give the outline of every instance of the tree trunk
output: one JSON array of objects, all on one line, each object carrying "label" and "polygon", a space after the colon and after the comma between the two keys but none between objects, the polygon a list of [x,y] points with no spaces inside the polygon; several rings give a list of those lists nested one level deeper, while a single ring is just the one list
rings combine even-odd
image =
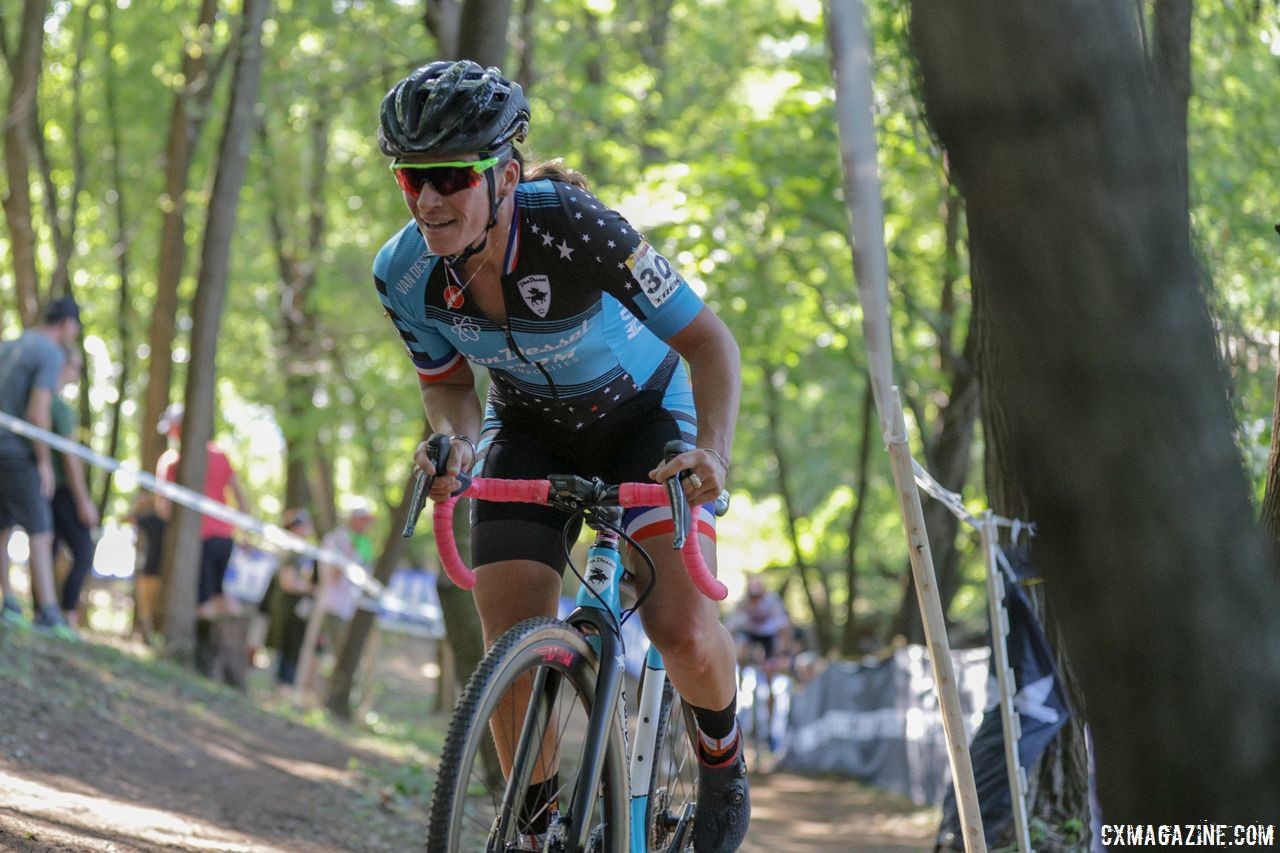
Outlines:
[{"label": "tree trunk", "polygon": [[178,307],[178,289],[184,265],[186,224],[185,215],[187,186],[198,126],[202,123],[197,114],[207,108],[213,87],[207,68],[213,25],[218,5],[217,0],[201,0],[197,21],[198,44],[184,44],[182,67],[183,84],[175,93],[170,119],[164,167],[165,189],[160,204],[163,214],[155,294],[150,313],[149,354],[146,389],[140,428],[140,468],[151,472],[165,445],[165,439],[156,432],[156,425],[169,402],[172,377],[172,353]]},{"label": "tree trunk", "polygon": [[423,17],[423,21],[429,33],[435,38],[437,45],[437,59],[455,59],[464,58],[458,51],[459,31],[462,15],[462,0],[426,0]]},{"label": "tree trunk", "polygon": [[515,73],[527,96],[532,90],[536,82],[535,57],[535,40],[534,33],[536,0],[522,0],[518,17],[518,30],[515,48],[516,53]]},{"label": "tree trunk", "polygon": [[1261,511],[1261,520],[1271,547],[1271,561],[1274,577],[1280,580],[1280,373],[1278,373],[1273,413],[1271,442],[1265,494]]},{"label": "tree trunk", "polygon": [[858,656],[859,632],[855,612],[855,605],[859,587],[857,573],[857,547],[859,543],[861,525],[866,510],[874,416],[874,396],[870,376],[864,373],[865,384],[862,405],[861,429],[854,494],[855,506],[851,512],[847,532],[847,543],[845,559],[846,600],[844,610],[844,621],[840,644],[840,652],[846,659]]},{"label": "tree trunk", "polygon": [[[355,683],[357,671],[376,618],[376,613],[362,608],[358,610],[349,624],[339,650],[325,704],[328,711],[346,722],[352,718],[351,692]],[[405,540],[402,535],[412,498],[416,472],[415,468],[405,483],[400,501],[391,514],[390,525],[373,573],[375,579],[386,585],[400,562],[405,549]],[[364,684],[363,689],[367,690],[369,686]]]},{"label": "tree trunk", "polygon": [[[117,73],[112,52],[115,44],[114,17],[115,5],[107,2],[104,6],[106,36],[104,88],[110,140],[110,171],[115,199],[116,241],[112,251],[116,258],[119,283],[116,323],[119,340],[119,369],[116,379],[116,398],[110,410],[111,425],[106,455],[116,459],[119,450],[122,427],[122,409],[132,372],[135,345],[133,334],[135,320],[131,296],[129,250],[131,240],[126,203],[126,190],[122,164],[122,148],[119,120]],[[106,471],[97,504],[101,518],[106,516],[113,483],[113,472]],[[87,402],[88,394],[81,396]]]},{"label": "tree trunk", "polygon": [[[281,203],[273,187],[269,193],[269,219],[280,277],[281,325],[284,331],[284,341],[279,360],[285,367],[285,393],[281,423],[286,443],[285,503],[290,507],[314,507],[308,475],[309,464],[319,450],[314,434],[315,425],[308,415],[314,408],[318,354],[315,342],[316,318],[310,300],[326,235],[326,222],[324,206],[329,144],[329,122],[327,112],[318,111],[312,123],[311,171],[300,195],[311,202],[306,212],[303,241],[290,239]],[[274,157],[265,121],[260,124],[264,158],[270,164]]]},{"label": "tree trunk", "polygon": [[465,0],[461,14],[458,47],[458,57],[472,60],[483,66],[502,66],[507,56],[507,37],[511,12],[511,0]]},{"label": "tree trunk", "polygon": [[[82,141],[84,122],[83,95],[84,63],[90,39],[91,8],[87,4],[83,9],[77,32],[75,58],[72,70],[72,98],[69,143],[72,150],[72,180],[68,195],[69,202],[66,211],[61,210],[59,186],[54,182],[52,165],[46,151],[44,132],[37,110],[32,110],[30,132],[44,188],[43,202],[54,254],[54,267],[50,275],[48,298],[55,299],[72,294],[69,271],[75,248],[75,235],[80,195],[84,185],[86,164]],[[88,423],[87,395],[81,395],[82,423]]]},{"label": "tree trunk", "polygon": [[48,7],[48,0],[27,0],[23,7],[17,53],[12,64],[12,84],[3,130],[4,155],[7,189],[3,202],[9,234],[9,252],[13,270],[16,301],[23,326],[31,326],[37,321],[40,303],[40,291],[36,265],[36,239],[30,192],[30,165],[35,143],[32,135],[44,46],[44,22]]},{"label": "tree trunk", "polygon": [[[819,652],[825,655],[834,645],[829,583],[823,570],[810,565],[802,550],[798,528],[798,523],[802,515],[792,492],[789,463],[782,434],[781,407],[774,381],[775,374],[781,375],[782,368],[764,370],[763,375],[769,443],[777,464],[777,488],[782,501],[787,527],[788,540],[793,554],[793,564],[813,617],[814,633]],[[816,575],[816,580],[811,582],[810,575]],[[814,590],[812,583],[816,583],[818,590]]]},{"label": "tree trunk", "polygon": [[[241,188],[247,164],[262,63],[262,30],[271,0],[245,0],[235,69],[203,243],[200,272],[193,304],[192,356],[188,371],[178,481],[187,487],[202,493],[207,459],[204,447],[211,437],[214,412],[217,344],[227,283],[230,250]],[[195,606],[194,572],[190,568],[198,565],[200,549],[199,518],[195,512],[175,504],[173,528],[166,546],[168,581],[166,592],[166,641],[170,655],[185,661],[194,648]]]},{"label": "tree trunk", "polygon": [[1175,147],[1174,157],[1179,171],[1179,185],[1182,196],[1181,207],[1189,209],[1188,167],[1187,156],[1188,104],[1191,93],[1191,74],[1190,43],[1192,24],[1192,0],[1155,0],[1153,7],[1153,27],[1152,58],[1160,91],[1164,94],[1172,124],[1169,143]]},{"label": "tree trunk", "polygon": [[[456,586],[442,571],[437,580],[438,594],[441,604],[446,640],[450,647],[453,670],[453,682],[460,687],[465,684],[479,663],[484,653],[483,636],[478,613],[471,593]],[[460,555],[466,565],[472,566],[469,533],[470,497],[459,501],[454,516],[454,532]]]},{"label": "tree trunk", "polygon": [[1116,4],[1047,5],[1027,1],[1003,3],[999,15],[965,4],[916,0],[910,24],[922,70],[925,107],[948,154],[968,208],[972,245],[982,245],[991,331],[1008,352],[994,367],[1009,429],[1008,463],[1019,471],[1030,515],[1038,523],[1037,558],[1082,688],[1097,755],[1099,797],[1107,823],[1256,822],[1280,810],[1280,733],[1273,721],[1280,690],[1280,588],[1268,567],[1237,448],[1191,245],[1170,116],[1146,83],[1145,58],[1124,8]]}]

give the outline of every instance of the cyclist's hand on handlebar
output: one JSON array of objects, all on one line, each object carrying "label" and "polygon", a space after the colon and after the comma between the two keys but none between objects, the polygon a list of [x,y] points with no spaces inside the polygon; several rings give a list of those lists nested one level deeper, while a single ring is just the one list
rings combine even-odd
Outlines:
[{"label": "cyclist's hand on handlebar", "polygon": [[450,443],[448,459],[443,472],[436,472],[428,447],[428,442],[424,441],[418,445],[414,455],[414,464],[429,475],[436,475],[428,496],[434,501],[445,501],[462,486],[458,478],[459,473],[470,468],[474,462],[471,449],[465,442],[455,441]]},{"label": "cyclist's hand on handlebar", "polygon": [[693,506],[713,502],[725,487],[726,472],[723,464],[717,456],[702,449],[692,449],[679,454],[650,472],[651,478],[655,481],[661,483],[685,470],[691,473],[682,480],[686,500]]}]

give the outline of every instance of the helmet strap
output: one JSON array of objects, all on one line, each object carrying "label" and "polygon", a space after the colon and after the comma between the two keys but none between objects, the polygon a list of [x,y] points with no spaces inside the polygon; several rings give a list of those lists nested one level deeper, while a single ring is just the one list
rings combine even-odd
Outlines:
[{"label": "helmet strap", "polygon": [[494,169],[489,169],[485,173],[488,189],[490,212],[489,220],[482,235],[477,243],[468,246],[458,255],[444,257],[446,264],[457,273],[460,273],[463,267],[468,260],[485,248],[490,231],[495,227],[498,221],[499,209],[496,192],[496,181],[494,177]]}]

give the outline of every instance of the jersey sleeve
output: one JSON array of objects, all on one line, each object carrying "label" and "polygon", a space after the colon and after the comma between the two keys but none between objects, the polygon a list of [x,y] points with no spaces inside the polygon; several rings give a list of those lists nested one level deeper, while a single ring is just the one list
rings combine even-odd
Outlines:
[{"label": "jersey sleeve", "polygon": [[[462,354],[424,317],[422,284],[414,284],[413,265],[402,273],[397,272],[397,256],[403,254],[399,249],[404,235],[403,231],[378,253],[373,266],[374,283],[385,313],[394,326],[420,379],[425,382],[438,382],[446,379],[463,366],[465,360]],[[398,286],[402,276],[409,286]],[[418,307],[414,311],[414,299]]]},{"label": "jersey sleeve", "polygon": [[562,206],[579,235],[584,250],[600,263],[600,288],[615,298],[661,339],[668,339],[690,323],[703,307],[702,300],[668,260],[664,257],[620,214],[604,205],[588,191],[569,185],[561,185]]},{"label": "jersey sleeve", "polygon": [[47,390],[56,395],[58,391],[59,381],[65,358],[63,349],[55,343],[41,335],[36,338],[40,345],[37,357],[37,367],[33,380],[33,387]]}]

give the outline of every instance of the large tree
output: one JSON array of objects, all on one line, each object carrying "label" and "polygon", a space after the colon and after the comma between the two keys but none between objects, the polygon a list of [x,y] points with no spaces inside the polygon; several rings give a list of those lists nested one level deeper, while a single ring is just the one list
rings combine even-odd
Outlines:
[{"label": "large tree", "polygon": [[44,44],[44,21],[48,6],[47,0],[30,0],[23,5],[16,52],[10,57],[6,50],[7,68],[12,76],[3,128],[4,161],[7,186],[3,199],[18,308],[22,323],[30,324],[35,321],[39,307],[40,293],[36,262],[36,228],[33,219],[30,185],[30,167],[35,154],[36,132],[35,118]]},{"label": "large tree", "polygon": [[[192,358],[187,380],[178,482],[197,492],[202,492],[208,462],[205,447],[213,433],[217,346],[228,279],[228,267],[238,205],[249,153],[262,66],[262,33],[271,0],[245,0],[238,40],[237,58],[203,243],[199,276],[193,305]],[[184,507],[176,505],[171,529],[166,537],[166,608],[165,631],[169,654],[183,660],[194,650],[196,566],[200,563],[199,515]]]},{"label": "large tree", "polygon": [[972,241],[984,245],[991,331],[1007,354],[994,380],[1005,400],[1011,462],[1021,470],[1029,514],[1038,522],[1037,552],[1081,683],[1096,747],[1099,791],[1104,820],[1150,823],[1195,820],[1256,822],[1280,809],[1280,733],[1273,721],[1280,694],[1280,585],[1268,569],[1237,449],[1191,244],[1173,120],[1166,98],[1154,96],[1130,8],[1120,4],[1043,5],[1023,0],[988,9],[936,0],[915,0],[911,21],[922,73],[926,109],[952,159],[953,175],[966,198]]},{"label": "large tree", "polygon": [[178,291],[186,256],[187,223],[186,214],[189,177],[197,139],[211,100],[216,76],[210,70],[213,26],[219,0],[201,0],[192,38],[184,41],[181,68],[170,111],[166,147],[163,159],[164,187],[159,203],[162,219],[155,290],[150,310],[147,381],[140,433],[142,469],[151,471],[164,448],[164,440],[154,429],[170,399],[173,348],[179,301]]}]

